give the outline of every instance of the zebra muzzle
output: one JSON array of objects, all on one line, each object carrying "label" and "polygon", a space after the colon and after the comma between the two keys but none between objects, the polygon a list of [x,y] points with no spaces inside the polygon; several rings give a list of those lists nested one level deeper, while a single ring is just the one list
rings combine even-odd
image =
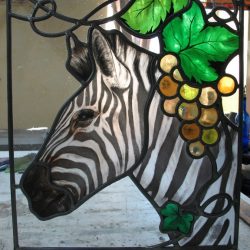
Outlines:
[{"label": "zebra muzzle", "polygon": [[42,163],[33,162],[26,172],[22,178],[21,183],[21,187],[29,202],[30,210],[41,220],[45,220],[61,215],[68,213],[72,211],[74,202],[72,196],[69,191],[62,187],[57,186],[51,182],[49,167]]}]

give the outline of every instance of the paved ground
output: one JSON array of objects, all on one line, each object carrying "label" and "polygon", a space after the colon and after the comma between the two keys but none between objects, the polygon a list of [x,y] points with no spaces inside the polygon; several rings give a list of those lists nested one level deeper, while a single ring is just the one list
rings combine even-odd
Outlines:
[{"label": "paved ground", "polygon": [[[27,204],[26,199],[20,191],[17,192],[18,221],[20,246],[46,247],[51,246],[75,246],[96,247],[105,246],[109,247],[120,246],[146,246],[160,243],[166,240],[166,236],[160,233],[158,229],[159,225],[159,220],[158,216],[150,204],[137,189],[128,177],[106,188],[93,197],[78,209],[69,215],[56,218],[46,222],[42,222],[36,219],[29,211]],[[0,172],[0,250],[9,250],[13,249],[12,244],[11,214],[9,187],[9,174]],[[249,250],[250,227],[240,220],[239,250]],[[21,175],[20,174],[16,174],[16,180],[18,184]]]},{"label": "paved ground", "polygon": [[[151,205],[137,190],[129,179],[121,181],[104,190],[90,200],[72,214],[54,219],[46,222],[41,222],[29,213],[26,200],[23,196],[21,192],[17,192],[20,239],[20,246],[91,246],[95,247],[100,246],[133,246],[151,245],[159,243],[164,240],[165,236],[160,234],[158,229],[159,223],[158,215],[151,209]],[[8,187],[8,175],[0,172],[0,188],[1,192],[0,219],[0,250],[7,250],[11,249],[11,234],[10,207]]]},{"label": "paved ground", "polygon": [[[71,214],[63,217],[56,218],[46,222],[41,222],[29,213],[26,200],[21,192],[17,192],[18,208],[19,241],[21,246],[90,246],[94,247],[106,245],[107,246],[141,246],[157,244],[163,241],[165,236],[158,232],[159,219],[149,203],[137,190],[132,182],[128,179],[123,179],[120,183],[116,183],[105,189],[91,199],[83,206]],[[9,191],[9,175],[5,173],[0,173],[0,245],[0,250],[12,250],[11,213]],[[249,245],[250,229],[242,220],[240,223],[240,235],[239,250],[249,250]],[[18,180],[21,175],[17,175]],[[124,193],[121,196],[120,192]]]}]

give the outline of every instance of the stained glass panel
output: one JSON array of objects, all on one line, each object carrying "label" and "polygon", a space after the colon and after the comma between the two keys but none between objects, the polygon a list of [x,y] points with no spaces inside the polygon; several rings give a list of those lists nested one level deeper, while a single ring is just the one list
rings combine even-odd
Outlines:
[{"label": "stained glass panel", "polygon": [[[33,8],[28,16],[10,12],[10,17],[29,24],[31,29],[38,35],[47,39],[58,38],[65,40],[65,60],[68,73],[79,85],[78,90],[62,105],[41,148],[22,176],[19,185],[29,204],[30,211],[41,221],[49,220],[59,216],[67,216],[91,199],[104,189],[114,183],[118,184],[125,177],[130,178],[135,186],[151,205],[159,220],[159,233],[164,234],[165,240],[143,246],[167,247],[184,249],[189,246],[198,249],[204,247],[235,248],[237,244],[237,227],[239,191],[237,187],[240,149],[238,136],[241,126],[223,111],[222,99],[232,95],[237,91],[242,94],[242,77],[227,71],[227,67],[235,57],[242,58],[241,41],[242,37],[241,8],[235,1],[227,8],[218,9],[197,0],[163,0],[105,1],[100,2],[81,17],[60,13],[57,1],[49,0],[31,1]],[[42,24],[52,19],[61,22],[67,22],[66,26],[57,25],[58,31],[48,31],[49,25]],[[228,18],[221,18],[217,11],[224,11]],[[60,89],[60,83],[55,83],[56,88]],[[237,66],[241,70],[241,59]],[[61,74],[55,70],[52,74]],[[87,29],[87,35],[82,33]],[[56,90],[53,95],[57,98]],[[144,210],[139,206],[138,211]]]}]

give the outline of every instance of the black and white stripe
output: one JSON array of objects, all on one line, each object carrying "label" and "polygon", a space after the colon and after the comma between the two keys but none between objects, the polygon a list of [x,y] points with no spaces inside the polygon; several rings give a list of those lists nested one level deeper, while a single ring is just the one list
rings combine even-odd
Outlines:
[{"label": "black and white stripe", "polygon": [[[39,162],[44,162],[49,163],[51,170],[51,176],[54,184],[68,188],[76,194],[78,201],[90,194],[99,187],[124,173],[133,166],[140,156],[143,144],[144,136],[144,108],[151,85],[148,75],[150,70],[151,57],[124,43],[123,38],[117,35],[110,36],[113,40],[108,41],[100,31],[94,30],[92,36],[92,43],[94,54],[93,58],[95,62],[96,70],[96,74],[85,89],[82,90],[76,97],[72,99],[64,109],[46,146],[44,151],[40,155]],[[77,122],[77,114],[83,110],[92,110],[97,114],[88,126],[81,126],[81,122]],[[110,68],[114,70],[112,73],[109,72]],[[76,124],[73,126],[75,120]]]},{"label": "black and white stripe", "polygon": [[[226,136],[220,125],[221,138],[219,144],[212,147],[211,152],[216,162],[217,171],[221,171],[214,180],[204,194],[201,194],[200,203],[197,200],[202,187],[213,178],[212,167],[210,160],[207,156],[200,159],[193,159],[186,153],[186,144],[181,138],[178,131],[179,123],[176,118],[166,117],[161,114],[159,105],[160,97],[156,92],[150,108],[150,117],[157,122],[151,123],[150,132],[150,141],[147,154],[139,167],[135,169],[133,179],[153,202],[156,206],[161,207],[168,201],[174,201],[180,204],[189,211],[196,211],[197,202],[201,207],[209,198],[220,193],[229,195],[233,199],[235,199],[235,182],[237,174],[238,148],[238,136],[236,131],[228,125],[229,136],[232,144],[230,146],[232,151],[226,151],[226,143],[230,142],[226,140]],[[217,217],[210,217],[200,216],[195,223],[191,236],[184,238],[177,243],[181,246],[191,246],[230,245],[234,243],[235,239],[235,228],[236,208],[237,204],[231,204],[233,205],[227,213]],[[226,200],[220,199],[210,203],[205,210],[208,214],[215,212],[220,213],[228,205]],[[228,161],[227,154],[231,155],[231,161]]]},{"label": "black and white stripe", "polygon": [[[175,118],[165,116],[161,110],[161,98],[156,91],[150,104],[148,118],[149,134],[145,135],[144,120],[144,112],[150,90],[160,75],[156,71],[153,82],[149,79],[150,71],[155,68],[154,55],[138,49],[122,36],[115,32],[110,35],[105,35],[99,30],[94,29],[91,34],[89,43],[94,55],[89,55],[96,69],[95,74],[86,87],[67,103],[55,125],[43,151],[40,152],[37,161],[48,164],[51,172],[51,179],[52,183],[68,189],[75,198],[76,206],[81,203],[102,187],[118,179],[129,171],[140,158],[143,147],[145,136],[149,138],[148,149],[144,158],[138,167],[134,171],[131,177],[157,206],[161,207],[169,200],[176,201],[188,209],[195,209],[197,205],[197,196],[202,188],[211,178],[213,173],[210,158],[206,156],[201,159],[193,159],[186,153],[186,144],[179,135],[179,121]],[[233,146],[231,152],[226,150],[227,136],[221,129],[221,139],[218,145],[212,148],[211,152],[216,162],[218,172],[222,169],[219,176],[203,194],[199,196],[201,206],[209,198],[219,193],[226,193],[234,199],[235,185],[235,180],[237,172],[237,154],[238,150],[237,133],[227,124]],[[192,235],[179,241],[179,245],[224,245],[234,242],[234,231],[235,209],[233,205],[229,211],[222,216],[214,218],[200,216],[195,223]],[[83,110],[91,110],[96,114],[88,124],[78,120],[78,114]],[[80,54],[74,54],[77,65],[70,61],[70,66],[81,75],[84,70],[79,70],[78,67],[85,67]],[[226,201],[218,200],[207,207],[206,212],[210,213],[216,210],[223,210]],[[225,164],[227,154],[231,154],[232,161]],[[87,79],[89,77],[85,76],[81,78]]]}]

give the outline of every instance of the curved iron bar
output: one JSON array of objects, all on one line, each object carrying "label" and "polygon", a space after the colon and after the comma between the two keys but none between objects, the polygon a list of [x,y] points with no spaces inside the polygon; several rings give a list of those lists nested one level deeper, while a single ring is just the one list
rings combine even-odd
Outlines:
[{"label": "curved iron bar", "polygon": [[95,23],[98,25],[103,24],[109,21],[113,21],[112,20],[126,12],[128,9],[136,0],[132,0],[121,10],[115,13],[113,16],[104,18],[102,19],[94,20],[96,19],[88,21],[93,16],[100,10],[106,6],[114,2],[119,1],[117,0],[106,0],[108,1],[104,2],[97,7],[88,14],[83,18],[79,21],[81,22],[83,21],[85,25],[90,25],[94,23]]},{"label": "curved iron bar", "polygon": [[[72,18],[64,15],[58,12],[57,11],[57,5],[56,1],[52,0],[28,0],[35,5],[34,9],[30,16],[25,16],[15,13],[11,13],[12,17],[20,20],[30,22],[31,27],[34,32],[42,36],[52,38],[65,36],[67,34],[72,32],[81,26],[101,25],[110,21],[114,20],[121,15],[132,5],[135,0],[130,1],[122,10],[114,14],[113,16],[100,19],[96,19],[90,20],[95,14],[103,8],[112,3],[119,0],[108,0],[104,2],[98,6],[81,19]],[[60,20],[70,23],[75,24],[68,29],[61,31],[62,32],[50,33],[41,31],[36,25],[37,21],[38,22],[44,21],[52,17],[54,17]],[[42,16],[38,17],[36,16],[39,10],[43,10],[46,14]],[[53,7],[51,8],[45,5],[49,4]]]},{"label": "curved iron bar", "polygon": [[[35,33],[45,37],[58,37],[63,36],[68,32],[69,32],[68,30],[66,31],[54,33],[50,33],[44,32],[38,29],[35,23],[46,20],[53,16],[54,17],[57,10],[57,6],[55,1],[53,0],[42,0],[38,2],[37,3],[33,11],[29,22],[30,22],[31,27]],[[52,8],[50,9],[47,8],[46,13],[48,13],[40,17],[36,17],[36,15],[41,8],[42,5],[43,7],[44,5],[51,4]],[[77,25],[76,23],[75,27]]]},{"label": "curved iron bar", "polygon": [[[214,12],[218,10],[222,10],[222,9],[226,11],[227,12],[229,11],[230,12],[236,17],[239,11],[240,1],[238,0],[231,0],[232,2],[233,9],[229,9],[229,8],[222,5],[220,6],[214,6],[210,13],[208,15],[209,19],[211,16],[211,14],[212,16]],[[232,15],[230,14],[229,14],[230,16]]]},{"label": "curved iron bar", "polygon": [[[57,10],[57,6],[55,1],[53,0],[40,0],[36,5],[31,16],[31,17],[30,21],[35,22],[39,22],[44,21],[50,18],[50,17],[55,16],[55,14]],[[40,16],[36,17],[36,13],[38,12],[42,5],[43,6],[48,4],[51,4],[52,9],[48,9],[48,11],[44,16]]]},{"label": "curved iron bar", "polygon": [[[46,3],[51,2],[56,8],[56,2],[53,0],[43,0],[39,2],[40,4],[35,7],[31,17],[30,22],[32,28],[34,32],[42,36],[46,37],[50,37],[52,38],[65,36],[67,34],[71,33],[75,30],[81,26],[101,25],[102,24],[106,23],[115,19],[120,15],[126,11],[127,9],[135,0],[131,1],[128,5],[119,12],[110,17],[105,18],[97,20],[88,20],[93,16],[99,11],[106,6],[112,3],[118,1],[116,0],[108,0],[104,2],[98,6],[88,14],[82,18],[80,19],[76,19],[75,25],[70,28],[65,30],[61,32],[53,33],[44,32],[37,28],[36,23],[36,15],[41,6],[41,2],[45,2]],[[57,17],[56,13],[58,12],[54,11],[52,17]],[[45,11],[49,11],[48,7]]]},{"label": "curved iron bar", "polygon": [[[66,16],[55,11],[54,16],[55,17],[66,22],[74,23],[74,24],[78,22],[79,21],[78,19]],[[21,15],[16,13],[12,11],[10,14],[11,16],[12,17],[19,20],[30,22],[31,18],[31,15],[27,16]],[[34,5],[35,5],[39,4],[39,8],[43,10],[44,12],[48,13],[52,12],[46,7],[47,6],[40,3],[44,1],[38,0],[27,0],[30,2]],[[36,21],[42,21],[39,17],[37,18],[33,17],[33,20]],[[54,2],[54,0],[49,0],[46,4]]]},{"label": "curved iron bar", "polygon": [[[238,9],[235,4],[235,7],[234,12],[233,12],[227,8],[219,6],[214,8],[209,14],[208,16],[208,20],[210,18],[214,18],[216,22],[219,22],[225,25],[230,22],[234,22],[236,26],[236,29],[238,32],[239,28],[239,21],[237,19]],[[229,18],[224,19],[219,17],[216,13],[216,11],[225,11],[229,16]]]},{"label": "curved iron bar", "polygon": [[27,23],[30,19],[29,16],[25,16],[15,13],[11,12],[10,15],[11,17],[22,21],[27,21]]},{"label": "curved iron bar", "polygon": [[[66,16],[57,12],[54,13],[54,17],[55,17],[64,21],[72,23],[77,23],[79,20],[78,19]],[[30,2],[34,4],[35,5],[37,5],[38,4],[42,10],[48,13],[49,11],[49,9],[45,6],[42,4],[40,3],[44,1],[42,0],[43,1],[39,0],[27,0]],[[46,2],[50,2],[50,3],[54,2],[55,4],[57,3],[53,0],[49,0]]]},{"label": "curved iron bar", "polygon": [[[225,193],[220,193],[218,194],[213,196],[206,200],[201,207],[203,210],[202,216],[208,217],[210,218],[215,217],[222,216],[228,212],[230,210],[233,203],[232,197],[229,194]],[[226,201],[227,199],[227,205],[219,212],[213,212],[211,213],[205,212],[205,210],[210,204],[219,200],[220,199],[224,199]]]},{"label": "curved iron bar", "polygon": [[[209,15],[209,17],[213,17],[217,22],[221,22],[221,23],[225,24],[232,21],[236,23],[238,23],[237,16],[237,11],[233,12],[227,8],[220,6],[218,6],[213,9]],[[218,11],[222,11],[226,12],[229,16],[229,17],[224,19],[219,17],[216,13]]]}]

